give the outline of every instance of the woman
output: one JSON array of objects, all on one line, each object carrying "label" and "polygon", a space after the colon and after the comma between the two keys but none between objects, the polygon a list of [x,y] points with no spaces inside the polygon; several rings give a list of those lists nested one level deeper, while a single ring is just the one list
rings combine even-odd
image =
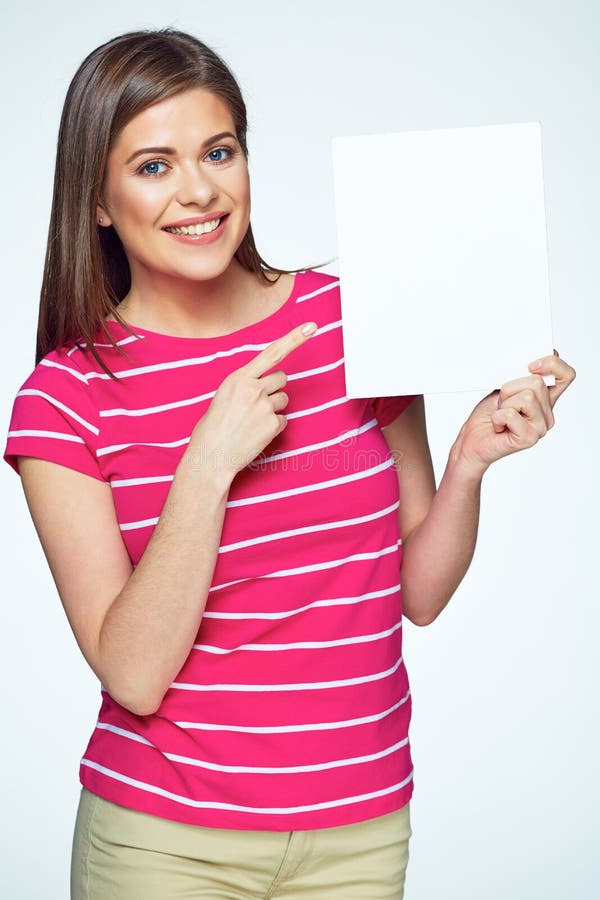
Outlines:
[{"label": "woman", "polygon": [[[408,853],[412,767],[408,738],[410,691],[401,653],[402,614],[421,626],[439,616],[467,570],[475,545],[481,478],[493,460],[535,444],[554,423],[552,407],[576,374],[557,354],[530,365],[532,375],[509,382],[479,402],[459,432],[437,492],[426,435],[423,397],[346,399],[338,279],[312,269],[287,271],[267,266],[251,238],[245,106],[232,73],[210,49],[189,35],[169,30],[125,34],[98,48],[82,63],[68,91],[60,128],[53,204],[40,310],[36,367],[16,396],[4,457],[21,476],[27,501],[75,638],[102,686],[102,707],[80,767],[82,787],[73,843],[71,897],[402,897]],[[554,373],[557,385],[547,388],[541,375]]]}]

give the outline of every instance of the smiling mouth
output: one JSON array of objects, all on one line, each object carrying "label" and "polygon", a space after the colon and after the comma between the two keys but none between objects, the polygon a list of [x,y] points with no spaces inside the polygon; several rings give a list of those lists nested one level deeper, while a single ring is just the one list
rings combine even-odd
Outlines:
[{"label": "smiling mouth", "polygon": [[165,227],[164,230],[170,233],[180,235],[193,235],[191,236],[206,234],[215,230],[223,220],[226,217],[222,217],[209,221],[193,225],[174,227]]}]

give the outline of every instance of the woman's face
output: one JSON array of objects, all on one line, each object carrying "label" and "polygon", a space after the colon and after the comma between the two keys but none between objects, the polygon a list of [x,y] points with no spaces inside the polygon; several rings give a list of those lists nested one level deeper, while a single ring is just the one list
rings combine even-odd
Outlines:
[{"label": "woman's face", "polygon": [[[228,106],[217,96],[202,88],[194,88],[154,104],[135,116],[120,132],[109,155],[101,202],[97,212],[103,226],[112,225],[121,240],[130,265],[133,286],[158,276],[178,279],[205,280],[217,277],[227,269],[248,228],[250,217],[250,189],[247,162],[235,135],[235,126]],[[194,231],[210,230],[203,234],[188,234],[191,225]]]}]

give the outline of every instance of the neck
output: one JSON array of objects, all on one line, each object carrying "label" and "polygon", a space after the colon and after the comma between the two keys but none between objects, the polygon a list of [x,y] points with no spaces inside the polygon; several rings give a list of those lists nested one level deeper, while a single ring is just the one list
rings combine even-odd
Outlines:
[{"label": "neck", "polygon": [[264,288],[259,276],[244,269],[234,257],[229,266],[220,276],[207,280],[192,280],[173,277],[167,274],[137,270],[133,272],[131,289],[118,307],[118,311],[127,322],[149,330],[184,336],[208,336],[234,330],[236,322],[251,303],[258,302]]}]

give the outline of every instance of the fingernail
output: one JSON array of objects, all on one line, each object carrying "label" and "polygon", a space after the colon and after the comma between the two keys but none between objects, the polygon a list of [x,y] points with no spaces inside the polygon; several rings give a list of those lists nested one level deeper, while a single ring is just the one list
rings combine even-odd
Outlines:
[{"label": "fingernail", "polygon": [[307,324],[303,326],[301,330],[304,335],[308,335],[311,334],[317,330],[317,324],[313,322]]},{"label": "fingernail", "polygon": [[542,360],[537,360],[535,361],[530,363],[528,367],[530,369],[536,369],[541,368],[542,364]]}]

